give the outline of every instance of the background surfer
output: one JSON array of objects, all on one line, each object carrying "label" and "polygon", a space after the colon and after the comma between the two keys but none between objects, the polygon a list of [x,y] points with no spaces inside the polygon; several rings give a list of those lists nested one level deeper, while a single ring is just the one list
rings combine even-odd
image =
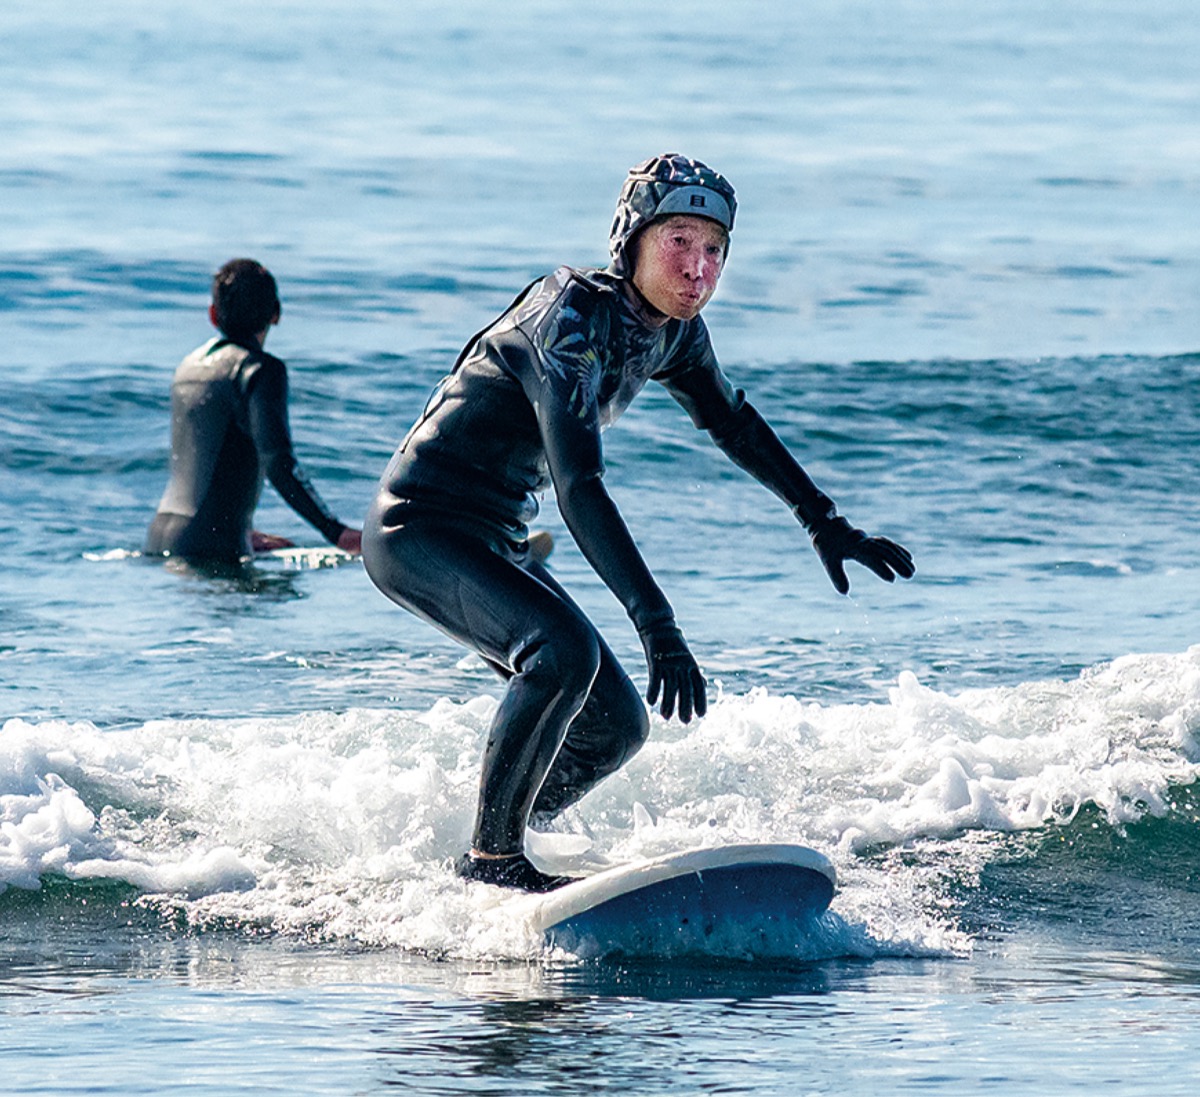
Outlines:
[{"label": "background surfer", "polygon": [[528,819],[552,817],[630,759],[648,735],[648,717],[641,697],[592,623],[528,548],[527,524],[537,513],[536,495],[552,485],[565,523],[591,566],[621,601],[641,638],[649,669],[647,700],[685,721],[706,712],[706,684],[662,593],[603,483],[601,429],[613,423],[649,379],[660,382],[733,461],[782,499],[802,522],[838,592],[849,591],[844,562],[854,559],[888,581],[914,574],[912,558],[903,547],[850,526],[792,457],[766,422],[720,370],[701,313],[721,277],[736,210],[734,190],[722,176],[698,161],[667,153],[632,168],[622,190],[610,234],[611,263],[606,270],[561,268],[527,287],[498,319],[469,342],[390,462],[364,525],[363,556],[370,578],[387,596],[477,652],[509,682],[486,742],[473,845],[456,866],[469,879],[544,892],[567,881],[538,870],[522,852]]},{"label": "background surfer", "polygon": [[279,322],[281,310],[275,279],[267,269],[252,259],[233,259],[214,275],[209,318],[221,334],[189,354],[175,372],[171,393],[172,414],[170,479],[146,538],[146,553],[167,554],[198,562],[236,564],[252,552],[293,546],[290,540],[253,531],[251,525],[265,474],[290,506],[331,543],[348,552],[359,553],[362,534],[338,521],[309,481],[294,456],[287,412],[287,374],[284,362],[262,350],[269,328]]}]

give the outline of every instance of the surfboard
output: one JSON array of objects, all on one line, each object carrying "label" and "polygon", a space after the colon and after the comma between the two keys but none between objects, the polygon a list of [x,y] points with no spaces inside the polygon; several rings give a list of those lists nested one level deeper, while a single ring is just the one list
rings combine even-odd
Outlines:
[{"label": "surfboard", "polygon": [[285,570],[305,570],[335,567],[356,560],[355,556],[333,546],[295,546],[285,548],[273,549],[254,554],[255,564],[274,564]]},{"label": "surfboard", "polygon": [[532,916],[546,946],[584,958],[610,957],[664,958],[697,955],[748,958],[795,954],[798,941],[813,931],[815,921],[828,907],[836,889],[836,873],[830,861],[812,848],[788,844],[739,844],[684,852],[615,866],[538,897]]}]

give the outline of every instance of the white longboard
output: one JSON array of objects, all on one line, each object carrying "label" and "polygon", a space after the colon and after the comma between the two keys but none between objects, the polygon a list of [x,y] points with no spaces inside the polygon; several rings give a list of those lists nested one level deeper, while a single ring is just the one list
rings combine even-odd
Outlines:
[{"label": "white longboard", "polygon": [[665,958],[692,955],[774,956],[796,952],[795,943],[812,931],[814,920],[827,909],[836,888],[836,873],[827,858],[808,847],[786,844],[740,844],[685,852],[609,868],[532,900],[531,918],[547,945],[586,958],[613,956]]}]

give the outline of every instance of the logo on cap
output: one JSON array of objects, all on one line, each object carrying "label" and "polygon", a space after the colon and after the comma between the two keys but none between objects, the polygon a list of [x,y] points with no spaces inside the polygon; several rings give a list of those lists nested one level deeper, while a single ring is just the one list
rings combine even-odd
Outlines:
[{"label": "logo on cap", "polygon": [[693,193],[690,198],[690,205],[694,207],[706,208],[706,196],[702,194],[697,194]]}]

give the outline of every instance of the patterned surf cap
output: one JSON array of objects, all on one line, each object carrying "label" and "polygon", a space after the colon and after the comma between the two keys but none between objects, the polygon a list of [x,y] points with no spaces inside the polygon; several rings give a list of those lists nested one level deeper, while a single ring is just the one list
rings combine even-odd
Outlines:
[{"label": "patterned surf cap", "polygon": [[718,222],[728,231],[732,231],[736,209],[735,190],[724,177],[701,162],[674,152],[653,157],[630,169],[619,198],[609,237],[611,262],[609,270],[627,278],[631,273],[627,258],[630,241],[643,228],[655,219],[675,214],[687,214],[705,217]]}]

